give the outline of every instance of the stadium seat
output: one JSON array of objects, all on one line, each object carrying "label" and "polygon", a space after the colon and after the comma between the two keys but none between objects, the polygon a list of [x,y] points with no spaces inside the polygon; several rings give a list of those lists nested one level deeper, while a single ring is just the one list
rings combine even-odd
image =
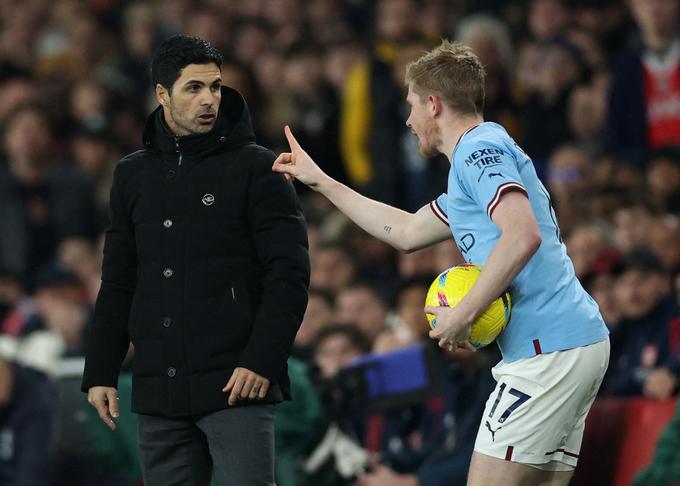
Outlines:
[{"label": "stadium seat", "polygon": [[652,459],[658,438],[664,428],[674,415],[676,410],[676,400],[653,400],[636,398],[628,400],[625,433],[621,445],[616,473],[611,484],[615,486],[626,486],[630,485],[635,475],[641,468],[651,464]]},{"label": "stadium seat", "polygon": [[594,403],[588,418],[578,466],[573,482],[575,486],[601,485],[624,486],[630,485],[636,473],[642,468],[650,464],[660,433],[675,413],[676,400],[653,400],[638,398],[600,398]]}]

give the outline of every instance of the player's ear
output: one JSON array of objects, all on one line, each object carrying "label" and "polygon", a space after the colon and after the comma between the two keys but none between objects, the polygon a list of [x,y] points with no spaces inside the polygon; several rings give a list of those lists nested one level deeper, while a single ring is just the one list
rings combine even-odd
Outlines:
[{"label": "player's ear", "polygon": [[430,107],[430,110],[432,117],[436,117],[440,115],[442,111],[442,103],[440,97],[433,95],[429,95],[428,99]]}]

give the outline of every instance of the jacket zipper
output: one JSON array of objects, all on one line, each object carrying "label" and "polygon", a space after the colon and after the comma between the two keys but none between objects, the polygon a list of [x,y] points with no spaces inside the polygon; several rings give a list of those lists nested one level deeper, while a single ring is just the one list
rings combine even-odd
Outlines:
[{"label": "jacket zipper", "polygon": [[182,165],[182,154],[180,150],[179,142],[179,138],[177,135],[175,138],[175,142],[176,152],[179,154],[178,165]]},{"label": "jacket zipper", "polygon": [[231,290],[232,298],[234,302],[236,301],[235,290],[233,286],[232,285]]}]

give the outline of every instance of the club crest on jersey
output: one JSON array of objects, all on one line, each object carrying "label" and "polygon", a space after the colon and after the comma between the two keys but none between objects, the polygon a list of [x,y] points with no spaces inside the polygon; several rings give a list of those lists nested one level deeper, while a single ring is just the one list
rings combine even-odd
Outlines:
[{"label": "club crest on jersey", "polygon": [[213,204],[215,200],[214,196],[213,195],[208,193],[209,194],[205,194],[202,198],[202,201],[204,205],[209,206]]}]

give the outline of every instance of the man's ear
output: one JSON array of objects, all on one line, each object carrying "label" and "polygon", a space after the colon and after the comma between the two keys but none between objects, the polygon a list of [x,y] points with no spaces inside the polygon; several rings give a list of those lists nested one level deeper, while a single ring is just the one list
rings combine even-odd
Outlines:
[{"label": "man's ear", "polygon": [[431,114],[434,117],[441,115],[443,108],[441,100],[438,96],[430,95],[428,98],[429,106]]},{"label": "man's ear", "polygon": [[157,100],[162,106],[167,107],[169,104],[170,93],[168,91],[161,83],[157,83],[155,88],[155,92]]}]

